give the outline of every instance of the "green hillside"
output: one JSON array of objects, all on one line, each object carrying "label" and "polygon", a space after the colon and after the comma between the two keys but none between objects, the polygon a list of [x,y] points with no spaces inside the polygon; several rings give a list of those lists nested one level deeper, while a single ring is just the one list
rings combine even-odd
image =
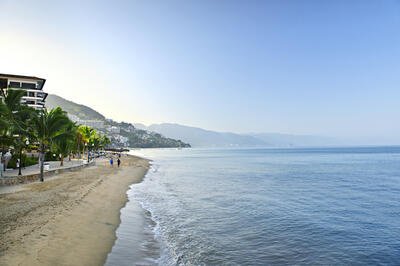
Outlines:
[{"label": "green hillside", "polygon": [[[89,107],[67,100],[57,95],[49,94],[46,100],[46,106],[49,110],[58,106],[68,113],[76,116],[83,120],[99,120],[104,121],[105,129],[99,129],[100,134],[105,134],[111,136],[111,146],[118,147],[122,145],[112,137],[118,138],[123,137],[128,138],[129,142],[129,147],[136,148],[154,148],[185,147],[190,147],[190,144],[185,143],[180,140],[165,137],[157,133],[145,130],[135,128],[133,124],[122,122],[117,122],[110,119],[106,119],[103,115]],[[116,134],[112,133],[108,130],[111,126],[120,128],[120,133]]]},{"label": "green hillside", "polygon": [[105,120],[105,117],[103,115],[89,107],[79,104],[73,102],[65,99],[59,96],[51,94],[50,93],[46,99],[46,107],[49,109],[56,108],[54,107],[60,106],[62,109],[70,114],[77,116],[83,120]]}]

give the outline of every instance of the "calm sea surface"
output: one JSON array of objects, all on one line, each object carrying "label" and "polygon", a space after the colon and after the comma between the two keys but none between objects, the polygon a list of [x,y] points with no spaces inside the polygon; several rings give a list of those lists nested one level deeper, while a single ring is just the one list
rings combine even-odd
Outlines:
[{"label": "calm sea surface", "polygon": [[400,265],[400,147],[360,147],[356,148],[265,149],[194,149],[172,150],[141,150],[135,152],[153,160],[152,168],[142,183],[133,185],[128,193],[130,201],[121,212],[121,225],[117,232],[118,239],[108,257],[106,265],[158,264],[163,265],[289,265],[302,264],[325,265]]}]

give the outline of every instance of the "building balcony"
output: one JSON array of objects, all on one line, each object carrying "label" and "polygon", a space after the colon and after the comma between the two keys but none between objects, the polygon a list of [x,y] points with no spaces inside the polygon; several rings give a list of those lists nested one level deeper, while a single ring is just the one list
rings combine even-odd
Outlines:
[{"label": "building balcony", "polygon": [[43,97],[33,96],[23,96],[22,99],[27,100],[43,100]]}]

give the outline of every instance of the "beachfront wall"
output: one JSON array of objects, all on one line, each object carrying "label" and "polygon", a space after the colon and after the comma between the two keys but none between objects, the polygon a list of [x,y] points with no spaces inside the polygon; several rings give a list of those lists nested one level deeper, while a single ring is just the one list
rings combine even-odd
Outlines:
[{"label": "beachfront wall", "polygon": [[[39,180],[40,178],[40,173],[36,173],[38,174],[25,175],[21,176],[0,178],[0,186],[8,186],[13,185],[24,184],[34,182]],[[56,169],[47,171],[44,172],[44,177],[48,177],[56,175],[65,172],[79,170],[85,167],[95,165],[95,161],[93,161],[88,164],[84,164],[71,167],[67,168]]]}]

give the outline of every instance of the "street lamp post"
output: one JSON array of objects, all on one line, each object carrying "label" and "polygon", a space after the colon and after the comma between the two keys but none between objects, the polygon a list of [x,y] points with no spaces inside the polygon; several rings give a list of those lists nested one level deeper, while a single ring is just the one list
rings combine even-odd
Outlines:
[{"label": "street lamp post", "polygon": [[92,143],[91,147],[92,146],[91,152],[92,151],[93,153],[94,147],[94,143]]},{"label": "street lamp post", "polygon": [[[86,141],[85,144],[85,150],[88,150],[88,145]],[[87,155],[86,160],[88,160],[88,156]],[[85,157],[85,154],[84,155]],[[84,157],[84,159],[85,159],[85,158]]]},{"label": "street lamp post", "polygon": [[92,143],[92,144],[88,146],[88,162],[90,162],[90,157],[91,159],[90,155],[94,146],[94,143]]},{"label": "street lamp post", "polygon": [[[22,170],[22,146],[20,150],[19,166],[19,171],[18,175],[22,175],[21,168]],[[25,143],[27,147],[29,144],[29,140],[27,139]]]}]

